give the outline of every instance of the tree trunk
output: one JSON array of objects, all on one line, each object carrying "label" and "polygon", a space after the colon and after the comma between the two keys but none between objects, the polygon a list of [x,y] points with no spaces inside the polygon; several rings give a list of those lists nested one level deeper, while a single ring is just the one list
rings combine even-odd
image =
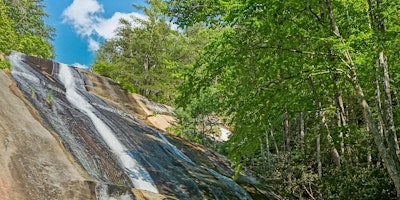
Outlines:
[{"label": "tree trunk", "polygon": [[393,111],[391,93],[389,79],[388,67],[387,63],[387,59],[383,51],[379,52],[379,60],[380,78],[382,83],[383,105],[382,103],[384,120],[385,129],[384,133],[386,133],[386,135],[385,136],[391,152],[392,153],[396,152],[396,155],[400,154],[399,153],[399,148],[396,133],[396,131],[393,119]]},{"label": "tree trunk", "polygon": [[[375,67],[374,81],[375,89],[375,104],[377,112],[377,124],[379,131],[383,138],[383,124],[382,109],[381,96],[379,80],[378,79],[379,75],[379,71],[378,67]],[[377,64],[378,66],[378,63]]]},{"label": "tree trunk", "polygon": [[375,121],[372,116],[369,106],[364,96],[363,91],[361,87],[358,82],[357,77],[355,72],[353,70],[352,75],[352,83],[362,107],[363,114],[367,125],[374,138],[374,140],[380,155],[382,157],[385,166],[395,186],[397,193],[397,197],[400,198],[400,175],[398,166],[399,162],[396,156],[394,159],[392,156],[387,150],[384,144],[384,140],[379,130]]},{"label": "tree trunk", "polygon": [[273,127],[271,122],[269,122],[270,132],[270,134],[274,144],[276,154],[279,154],[279,149],[276,141],[274,135]]},{"label": "tree trunk", "polygon": [[337,150],[334,145],[330,132],[330,130],[326,121],[324,112],[322,109],[321,101],[320,100],[317,93],[313,82],[311,78],[308,79],[310,88],[314,96],[315,111],[316,110],[317,111],[317,115],[320,121],[320,130],[321,132],[324,128],[326,130],[327,134],[327,140],[330,146],[330,147],[332,158],[336,166],[340,166],[341,162],[340,156]]},{"label": "tree trunk", "polygon": [[339,90],[338,92],[337,90],[336,97],[337,105],[339,109],[339,113],[340,121],[342,126],[347,126],[347,117],[345,111],[343,100],[342,93],[343,92]]},{"label": "tree trunk", "polygon": [[150,62],[150,58],[147,54],[145,57],[144,67],[144,71],[148,71],[149,69]]},{"label": "tree trunk", "polygon": [[304,128],[304,114],[302,111],[300,114],[300,139],[301,151],[304,152],[304,139],[305,135]]},{"label": "tree trunk", "polygon": [[[384,142],[382,138],[378,128],[376,127],[372,130],[378,132],[375,134],[380,136],[379,140],[382,144],[377,145],[382,147],[378,149],[382,156],[386,167],[393,181],[396,188],[397,194],[397,198],[400,199],[400,161],[398,155],[399,149],[395,127],[393,119],[393,111],[390,87],[387,57],[385,54],[381,44],[377,43],[378,47],[379,74],[379,78],[381,82],[382,95],[383,125],[384,123],[383,131],[387,144],[387,148],[385,147]],[[380,6],[383,0],[368,0],[370,17],[373,30],[380,38],[386,33],[385,25]],[[373,120],[371,115],[370,119],[371,118]]]},{"label": "tree trunk", "polygon": [[270,165],[270,149],[269,140],[268,129],[266,130],[266,136],[265,134],[266,138],[266,139],[265,143],[266,141],[266,145],[267,161],[267,166],[269,170],[271,166]]},{"label": "tree trunk", "polygon": [[[395,186],[397,194],[397,198],[400,199],[400,175],[399,160],[397,156],[393,156],[393,153],[389,153],[394,149],[385,147],[384,139],[380,133],[377,124],[372,115],[371,111],[367,102],[360,84],[357,79],[357,75],[355,66],[348,49],[344,49],[344,52],[346,60],[344,60],[350,71],[349,77],[355,91],[356,91],[359,102],[361,106],[365,121],[368,127],[374,138],[375,143],[379,153],[383,160],[386,168]],[[371,18],[375,31],[380,31],[384,30],[384,26],[383,22],[379,16],[377,10],[378,3],[373,0],[368,0],[370,8]],[[331,22],[331,29],[334,35],[336,35],[344,44],[344,41],[341,36],[333,14],[331,0],[325,0],[328,10],[329,15],[328,16]]]},{"label": "tree trunk", "polygon": [[[342,92],[335,84],[335,87],[337,91],[335,95],[335,98],[338,116],[338,127],[346,127],[347,125],[347,117],[345,113],[344,105],[343,101]],[[339,135],[340,141],[341,153],[344,157],[345,153],[345,146],[344,137],[348,138],[348,132],[345,133],[345,136],[342,130],[340,130]],[[349,159],[351,157],[350,152],[350,146],[347,145],[347,151]],[[336,83],[336,78],[335,81]]]},{"label": "tree trunk", "polygon": [[321,180],[322,176],[322,169],[321,154],[321,149],[320,138],[320,134],[319,132],[316,139],[317,151],[317,158],[318,172],[318,176]]},{"label": "tree trunk", "polygon": [[286,111],[285,116],[284,124],[285,136],[286,140],[285,142],[285,146],[286,152],[290,154],[291,149],[290,144],[291,138],[290,140],[289,124],[288,115]]},{"label": "tree trunk", "polygon": [[287,162],[288,166],[287,171],[287,178],[289,183],[293,182],[292,181],[292,177],[291,162],[291,149],[290,144],[291,138],[290,139],[289,123],[288,114],[286,111],[285,115],[284,126],[286,139],[285,146],[286,146]]}]

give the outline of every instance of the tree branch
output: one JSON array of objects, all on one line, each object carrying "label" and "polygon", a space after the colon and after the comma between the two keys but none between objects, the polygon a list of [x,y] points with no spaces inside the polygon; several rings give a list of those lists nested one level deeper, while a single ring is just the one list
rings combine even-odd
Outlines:
[{"label": "tree branch", "polygon": [[338,55],[331,52],[328,53],[324,52],[318,52],[306,51],[295,49],[288,48],[284,48],[280,46],[257,46],[255,47],[247,50],[264,49],[273,49],[282,51],[286,51],[296,53],[302,54],[315,55],[332,56],[338,56]]},{"label": "tree branch", "polygon": [[311,6],[307,7],[309,8],[309,10],[312,14],[314,16],[317,18],[318,23],[325,27],[327,27],[327,25],[323,23],[323,22],[319,16],[313,11]]}]

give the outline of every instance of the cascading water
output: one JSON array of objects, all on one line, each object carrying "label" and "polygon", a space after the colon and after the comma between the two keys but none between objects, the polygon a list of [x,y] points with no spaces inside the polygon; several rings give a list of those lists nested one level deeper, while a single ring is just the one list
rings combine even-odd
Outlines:
[{"label": "cascading water", "polygon": [[223,127],[220,127],[221,134],[220,136],[220,140],[223,141],[228,141],[229,137],[231,134],[231,132],[227,129]]},{"label": "cascading water", "polygon": [[74,77],[71,71],[70,67],[64,64],[60,64],[60,67],[58,77],[63,84],[66,89],[66,97],[69,102],[90,118],[96,129],[102,137],[102,138],[109,147],[118,157],[121,163],[124,167],[130,178],[135,188],[140,189],[147,190],[158,194],[158,190],[153,181],[150,175],[145,168],[141,166],[138,162],[129,155],[129,151],[117,138],[114,134],[112,130],[93,112],[96,109],[80,94],[76,87]]},{"label": "cascading water", "polygon": [[160,138],[171,148],[172,148],[173,152],[177,155],[182,159],[189,163],[193,164],[194,165],[195,163],[183,153],[178,149],[177,150],[176,146],[172,145],[169,141],[165,136],[158,132],[157,133],[157,134],[159,137]]},{"label": "cascading water", "polygon": [[54,131],[56,138],[60,140],[63,148],[72,156],[75,163],[90,177],[89,182],[96,199],[136,199],[130,188],[134,186],[139,191],[145,190],[180,199],[252,199],[242,187],[229,178],[233,173],[226,161],[220,156],[179,139],[169,137],[140,119],[142,112],[137,99],[133,99],[116,84],[110,80],[85,71],[68,67],[67,65],[25,55],[14,51],[9,57],[12,66],[11,73],[18,87],[37,112],[44,125]]},{"label": "cascading water", "polygon": [[[219,180],[222,182],[227,183],[225,184],[230,185],[230,187],[235,189],[234,191],[238,197],[242,197],[244,199],[251,199],[243,188],[238,185],[237,183],[230,179],[226,177],[211,169],[205,167],[201,167],[208,171],[212,174]],[[178,149],[172,144],[169,141],[165,136],[158,132],[157,131],[158,136],[171,148],[172,148],[173,152],[177,155],[182,159],[189,163],[194,165],[195,163],[182,152]]]}]

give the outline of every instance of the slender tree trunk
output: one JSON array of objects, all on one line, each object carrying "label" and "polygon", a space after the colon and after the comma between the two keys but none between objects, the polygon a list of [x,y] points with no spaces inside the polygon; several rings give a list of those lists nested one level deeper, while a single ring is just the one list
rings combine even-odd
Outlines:
[{"label": "slender tree trunk", "polygon": [[324,126],[327,132],[327,140],[330,145],[332,157],[334,162],[336,166],[340,166],[341,164],[341,159],[339,154],[338,151],[334,145],[334,143],[332,137],[330,133],[330,130],[326,122],[325,116],[323,111],[320,111],[321,124]]},{"label": "slender tree trunk", "polygon": [[290,139],[289,124],[288,114],[286,111],[285,116],[284,124],[285,136],[286,139],[285,144],[285,148],[287,152],[288,153],[290,154],[291,149],[290,145],[291,137]]},{"label": "slender tree trunk", "polygon": [[[379,71],[378,76],[381,82],[382,97],[383,101],[382,105],[383,115],[384,133],[391,152],[395,149],[397,156],[400,152],[397,138],[396,131],[393,119],[393,110],[389,76],[387,58],[380,44],[378,44],[379,53],[378,54],[378,60],[379,64],[378,71]],[[384,20],[381,11],[379,10],[382,0],[368,0],[369,7],[370,17],[374,32],[376,32],[379,36],[383,36],[386,33]]]},{"label": "slender tree trunk", "polygon": [[289,123],[288,114],[286,111],[285,116],[284,125],[286,140],[285,144],[286,143],[285,147],[287,156],[287,163],[288,165],[287,170],[287,174],[288,182],[290,183],[292,182],[292,178],[291,161],[291,151],[290,140],[291,142],[289,127]]},{"label": "slender tree trunk", "polygon": [[[345,146],[344,135],[342,130],[339,130],[340,146],[340,151],[343,156],[345,153]],[[340,111],[338,111],[338,125],[337,123],[338,127],[342,127],[340,116],[340,112],[339,114]],[[343,159],[344,161],[344,158]]]},{"label": "slender tree trunk", "polygon": [[368,150],[367,157],[367,161],[368,167],[370,167],[372,162],[372,155],[370,150]]},{"label": "slender tree trunk", "polygon": [[382,157],[385,166],[396,188],[398,198],[400,198],[399,193],[400,195],[400,175],[398,166],[399,162],[397,156],[394,159],[391,155],[384,144],[384,140],[379,130],[375,121],[372,116],[369,106],[365,98],[361,87],[358,82],[355,72],[353,72],[352,77],[352,83],[361,104],[364,117],[367,125],[374,138],[374,140],[380,155]]},{"label": "slender tree trunk", "polygon": [[274,135],[273,127],[271,122],[269,122],[270,132],[270,134],[274,144],[276,154],[279,154],[279,149],[276,141]]},{"label": "slender tree trunk", "polygon": [[[346,127],[347,125],[347,118],[345,110],[343,101],[342,92],[337,86],[335,86],[337,91],[335,95],[335,99],[337,108],[338,116],[338,127]],[[343,156],[344,158],[345,152],[345,148],[347,149],[347,153],[349,158],[351,158],[351,149],[350,145],[346,145],[345,142],[344,138],[346,137],[347,139],[349,136],[349,135],[348,131],[346,131],[345,135],[341,129],[339,133],[340,141],[341,153]],[[336,79],[335,77],[335,81],[336,83]]]},{"label": "slender tree trunk", "polygon": [[347,126],[347,118],[344,105],[343,101],[342,92],[341,90],[338,90],[336,94],[336,97],[337,105],[339,109],[340,119],[342,127],[343,126]]},{"label": "slender tree trunk", "polygon": [[321,180],[322,176],[322,167],[321,156],[321,152],[320,133],[317,134],[316,142],[317,144],[316,143],[317,147],[317,158],[318,172],[318,176]]},{"label": "slender tree trunk", "polygon": [[[383,138],[383,124],[382,111],[381,96],[379,80],[378,79],[379,75],[379,71],[378,67],[375,67],[374,86],[375,84],[375,104],[377,111],[377,124],[379,131]],[[378,63],[377,64],[378,66]]]},{"label": "slender tree trunk", "polygon": [[[357,74],[355,66],[348,49],[345,49],[344,52],[346,58],[345,63],[349,68],[350,72],[349,77],[355,91],[356,91],[359,102],[361,106],[365,121],[368,127],[374,138],[374,140],[380,155],[382,157],[385,166],[395,186],[397,194],[397,198],[400,199],[400,173],[399,160],[396,152],[393,153],[393,149],[396,150],[392,143],[387,147],[385,146],[385,142],[379,130],[376,122],[372,115],[371,111],[367,102],[360,84],[357,79]],[[373,0],[368,0],[370,8],[371,17],[375,30],[384,30],[384,26],[383,22],[379,16],[378,9],[378,3]],[[326,0],[326,4],[328,9],[329,17],[333,34],[337,36],[344,44],[344,41],[341,36],[333,14],[331,0]],[[379,52],[381,63],[385,58],[382,50],[382,54]],[[384,112],[391,111],[387,109],[384,109]],[[390,140],[394,140],[394,137],[390,137]],[[383,59],[381,61],[381,55]],[[387,68],[387,63],[385,64]]]},{"label": "slender tree trunk", "polygon": [[266,145],[267,161],[267,166],[269,170],[271,166],[270,165],[270,149],[269,140],[268,129],[266,130],[266,136],[265,134],[266,138],[266,139],[265,143],[266,141]]},{"label": "slender tree trunk", "polygon": [[300,114],[300,139],[301,151],[304,152],[304,139],[305,135],[304,128],[304,114],[302,111]]},{"label": "slender tree trunk", "polygon": [[400,154],[399,153],[399,149],[398,142],[396,134],[396,131],[393,119],[393,111],[391,94],[388,69],[387,59],[383,51],[379,52],[379,68],[381,72],[380,74],[380,78],[382,83],[382,93],[384,98],[382,106],[383,108],[383,112],[385,129],[387,133],[386,138],[388,144],[391,149],[391,152],[396,152],[396,155]]},{"label": "slender tree trunk", "polygon": [[320,100],[317,93],[313,82],[311,78],[309,78],[309,84],[310,88],[314,95],[314,99],[315,108],[317,112],[318,117],[320,121],[320,130],[321,132],[324,128],[326,130],[327,134],[327,140],[330,146],[330,147],[332,158],[336,166],[340,166],[340,156],[337,150],[334,145],[331,134],[330,135],[330,130],[326,121],[324,112],[322,109],[321,101]]},{"label": "slender tree trunk", "polygon": [[150,60],[150,59],[149,55],[146,55],[145,58],[144,66],[144,70],[147,71],[149,70]]},{"label": "slender tree trunk", "polygon": [[[340,127],[344,127],[346,128],[348,123],[348,121],[347,123],[348,117],[346,113],[343,101],[342,91],[340,89],[336,94],[336,99],[339,112],[339,121],[338,126]],[[349,132],[347,129],[344,135],[342,131],[340,131],[341,145],[341,152],[344,158],[345,151],[347,154],[348,158],[351,163],[354,156],[352,154],[352,146],[349,144],[345,144],[345,139],[348,139],[349,137]]]},{"label": "slender tree trunk", "polygon": [[[399,147],[397,139],[396,131],[393,119],[393,112],[391,92],[390,87],[388,67],[387,58],[381,45],[377,43],[379,52],[378,54],[379,68],[379,77],[381,82],[383,102],[382,103],[384,131],[383,132],[388,146],[387,150],[389,155],[386,155],[388,159],[393,159],[393,164],[390,160],[389,162],[384,159],[385,165],[390,165],[394,164],[394,166],[389,166],[388,170],[395,185],[397,193],[397,198],[400,199],[400,160],[398,156],[399,152]],[[370,16],[371,21],[374,32],[379,36],[383,36],[386,33],[384,19],[382,15],[380,5],[382,2],[382,0],[368,0]]]}]

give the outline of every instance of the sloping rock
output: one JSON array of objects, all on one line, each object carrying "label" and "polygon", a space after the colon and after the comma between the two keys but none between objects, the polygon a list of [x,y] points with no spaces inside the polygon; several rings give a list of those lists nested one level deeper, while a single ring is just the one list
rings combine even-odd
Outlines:
[{"label": "sloping rock", "polygon": [[125,111],[139,119],[144,121],[150,124],[159,130],[166,131],[166,127],[167,128],[176,123],[176,119],[174,116],[173,110],[171,107],[148,100],[148,99],[141,95],[137,94],[130,94],[126,92],[117,84],[109,78],[103,77],[97,75],[81,69],[76,69],[85,75],[84,80],[85,86],[88,91],[100,97],[120,110]]},{"label": "sloping rock", "polygon": [[[240,186],[229,178],[233,175],[230,164],[224,157],[197,144],[192,143],[165,132],[165,128],[174,122],[171,108],[152,102],[141,96],[126,93],[121,87],[110,79],[93,74],[85,70],[68,67],[62,64],[29,56],[14,52],[9,58],[12,64],[11,74],[14,80],[4,73],[0,72],[0,159],[5,162],[0,163],[0,199],[251,199],[250,195]],[[262,194],[248,182],[244,181],[246,188],[255,198],[264,199],[271,196]]]},{"label": "sloping rock", "polygon": [[[87,175],[86,180],[91,180],[88,193],[89,197],[93,197],[93,192],[97,199],[132,199],[139,198],[136,191],[141,191],[144,197],[150,193],[145,190],[160,194],[160,199],[164,196],[169,198],[186,199],[251,199],[248,193],[240,186],[229,178],[232,174],[229,164],[223,157],[209,151],[198,145],[195,145],[169,135],[164,135],[161,130],[147,125],[144,121],[148,115],[146,111],[146,106],[153,103],[144,102],[145,108],[139,105],[144,101],[138,101],[129,94],[125,93],[117,84],[108,79],[96,76],[85,71],[50,61],[28,56],[15,52],[9,57],[12,65],[11,73],[24,97],[37,113],[38,118],[55,135],[73,160],[69,163],[76,163],[81,170]],[[162,114],[166,108],[157,110],[157,114]],[[18,180],[22,177],[16,177],[12,180]],[[151,105],[152,109],[159,105]],[[137,189],[131,191],[132,186]],[[53,175],[53,172],[45,173]]]},{"label": "sloping rock", "polygon": [[19,98],[22,96],[13,84],[9,76],[0,70],[0,166],[0,199],[4,200],[27,199],[91,199],[90,182],[86,175],[63,148],[61,141],[57,141],[50,131],[45,128],[38,120],[38,116],[33,111],[29,111],[27,105]]}]

